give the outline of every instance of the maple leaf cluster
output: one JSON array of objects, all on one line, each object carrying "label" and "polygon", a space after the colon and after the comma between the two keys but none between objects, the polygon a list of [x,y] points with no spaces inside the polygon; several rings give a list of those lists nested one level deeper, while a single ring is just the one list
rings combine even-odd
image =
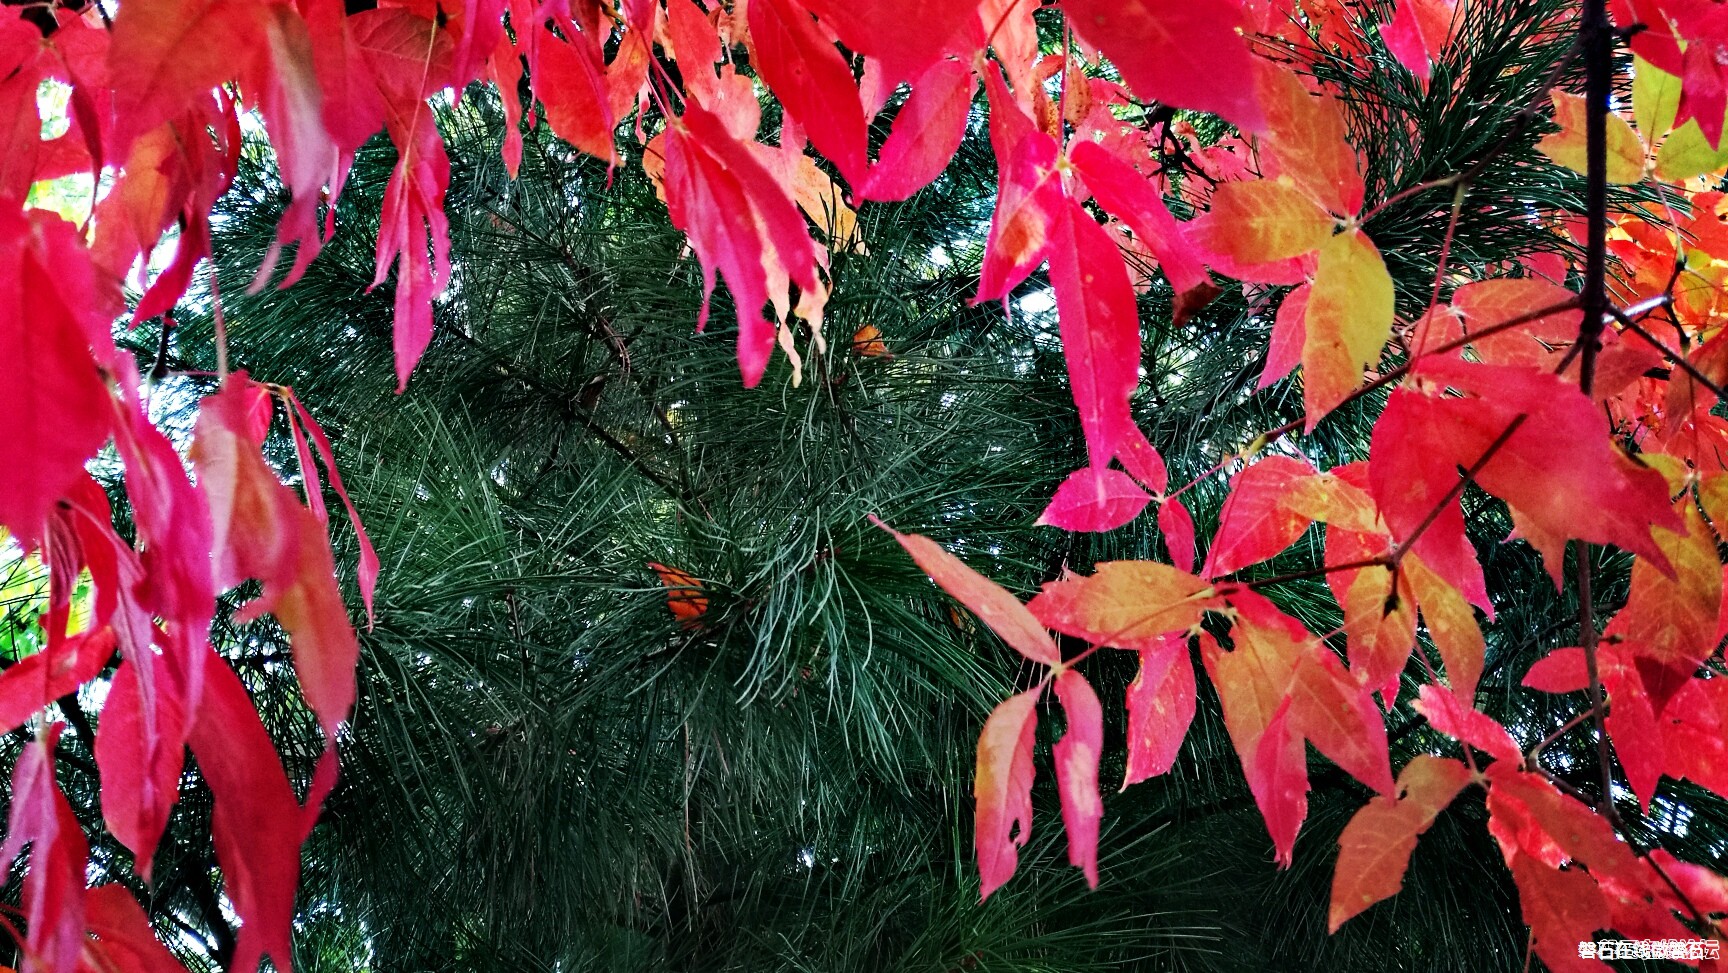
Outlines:
[{"label": "maple leaf cluster", "polygon": [[[1559,227],[1622,268],[1603,307],[1603,266],[1536,257],[1462,284],[1441,267],[1423,313],[1405,321],[1371,224],[1386,205],[1448,187],[1462,206],[1470,171],[1370,201],[1344,102],[1303,68],[1302,51],[1369,63],[1349,6],[1280,0],[1066,0],[1060,55],[1041,55],[1035,5],[1025,0],[738,0],[378,0],[128,0],[5,7],[1,13],[0,348],[16,366],[0,389],[1,527],[51,568],[43,650],[0,674],[0,712],[14,729],[87,682],[109,680],[96,747],[105,824],[147,877],[190,747],[216,798],[213,830],[226,893],[241,921],[234,968],[288,967],[300,847],[336,777],[335,738],[355,699],[356,638],[336,580],[318,465],[346,504],[328,439],[293,392],[232,371],[202,403],[187,459],[149,417],[149,390],[111,329],[172,312],[210,252],[210,211],[236,175],[244,117],[262,125],[290,200],[253,287],[292,286],[336,230],[345,176],[360,146],[382,129],[398,154],[382,205],[373,287],[392,282],[397,387],[408,384],[451,276],[444,198],[451,171],[432,105],[474,81],[496,85],[509,122],[502,154],[514,173],[529,123],[614,166],[630,139],[702,271],[705,300],[723,279],[733,301],[742,382],[761,383],[775,351],[820,350],[833,253],[858,247],[856,205],[906,199],[940,176],[965,137],[981,89],[999,181],[975,303],[1001,301],[1046,266],[1087,462],[1062,482],[1040,521],[1071,531],[1110,531],[1154,505],[1171,563],[1116,562],[1054,580],[1026,605],[925,538],[896,535],[920,566],[1044,675],[989,716],[978,745],[976,844],[984,896],[1009,879],[1029,832],[1037,716],[1047,687],[1066,720],[1053,754],[1071,862],[1097,881],[1103,706],[1078,664],[1100,647],[1137,652],[1141,674],[1128,691],[1126,786],[1170,770],[1196,708],[1195,645],[1282,865],[1306,816],[1308,744],[1377,794],[1343,832],[1331,926],[1396,892],[1415,840],[1464,787],[1485,788],[1492,832],[1519,889],[1536,954],[1556,970],[1601,966],[1570,951],[1597,930],[1664,939],[1711,931],[1728,906],[1728,879],[1623,841],[1611,803],[1562,790],[1474,700],[1493,603],[1459,503],[1467,483],[1500,500],[1560,585],[1566,545],[1614,545],[1636,557],[1627,605],[1530,670],[1528,685],[1549,692],[1585,691],[1641,805],[1666,775],[1728,795],[1728,696],[1712,663],[1727,628],[1717,537],[1728,528],[1727,425],[1715,412],[1728,371],[1722,286],[1728,262],[1722,195],[1702,189],[1728,166],[1725,8],[1680,0],[1616,0],[1611,17],[1636,57],[1632,123],[1593,99],[1554,88],[1547,157],[1602,182],[1663,184],[1680,206]],[[1300,370],[1304,414],[1217,465],[1234,476],[1218,532],[1205,543],[1129,406],[1140,384],[1141,329],[1131,265],[1156,264],[1187,316],[1233,285],[1278,303],[1262,387]],[[135,902],[118,886],[85,888],[87,845],[54,776],[54,722],[18,762],[2,860],[31,849],[23,896],[27,971],[172,969]],[[261,586],[245,617],[270,613],[287,633],[300,686],[328,744],[304,797],[298,797],[242,683],[209,643],[217,595],[250,580]],[[1345,616],[1341,633],[1314,634],[1238,573],[1277,554],[1324,524],[1326,581]],[[1401,0],[1379,32],[1398,67],[1426,86],[1469,12],[1450,0]],[[1422,755],[1393,774],[1384,725],[1422,628],[1440,657],[1413,705],[1464,757]],[[1321,471],[1278,443],[1387,387],[1367,460]],[[78,225],[29,204],[33,186],[80,173],[100,187]],[[138,530],[126,543],[86,463],[112,443]],[[655,564],[680,624],[702,626],[709,602],[699,578]],[[302,502],[262,455],[278,403],[307,489]],[[38,101],[50,82],[69,91],[64,131],[46,138]],[[368,614],[379,563],[350,504]],[[860,354],[888,359],[888,337],[867,326],[852,338]],[[1191,114],[1213,113],[1233,128],[1221,140],[1200,141]],[[74,618],[71,592],[86,572],[96,592],[89,619]],[[759,86],[778,103],[783,122],[767,143]],[[1195,178],[1166,170],[1165,145],[1181,145]],[[1092,646],[1065,659],[1052,632]],[[894,104],[885,139],[872,146],[871,125]]]}]

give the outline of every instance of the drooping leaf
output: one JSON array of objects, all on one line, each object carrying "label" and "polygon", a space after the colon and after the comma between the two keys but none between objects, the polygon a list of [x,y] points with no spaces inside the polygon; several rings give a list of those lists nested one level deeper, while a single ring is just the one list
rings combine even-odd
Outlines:
[{"label": "drooping leaf", "polygon": [[90,852],[79,822],[55,777],[55,749],[64,724],[45,724],[33,742],[26,746],[14,769],[5,841],[0,847],[0,859],[9,869],[27,844],[32,851],[22,890],[23,916],[28,926],[24,973],[73,973],[77,968],[85,931],[85,873]]},{"label": "drooping leaf", "polygon": [[928,537],[899,533],[873,517],[873,522],[891,533],[925,573],[945,591],[959,601],[1006,642],[1029,660],[1057,666],[1061,660],[1060,652],[1043,623],[1012,594],[966,565]]},{"label": "drooping leaf", "polygon": [[154,853],[178,796],[187,732],[186,687],[178,685],[178,674],[168,666],[154,665],[154,672],[144,675],[140,663],[126,658],[113,675],[95,742],[95,754],[102,781],[104,823],[117,840],[134,852],[138,873],[149,881]]},{"label": "drooping leaf", "polygon": [[979,740],[975,786],[975,836],[981,883],[981,900],[985,899],[1011,877],[1017,865],[1017,847],[1024,846],[1029,837],[1032,816],[1031,791],[1034,772],[1032,760],[1036,725],[1036,706],[1042,687],[1012,696],[997,707],[986,722]]},{"label": "drooping leaf", "polygon": [[1059,327],[1071,390],[1079,412],[1091,466],[1103,469],[1137,432],[1128,401],[1138,382],[1141,345],[1138,316],[1128,271],[1116,244],[1078,203],[1070,201],[1055,226],[1050,251],[1050,278],[1055,291]]},{"label": "drooping leaf", "polygon": [[93,969],[114,973],[184,973],[185,968],[157,938],[148,917],[128,889],[120,883],[108,883],[89,889],[86,896],[86,920],[90,937],[85,944],[86,960]]},{"label": "drooping leaf", "polygon": [[354,704],[358,646],[336,583],[333,561],[324,526],[266,466],[260,453],[262,438],[258,418],[268,421],[271,403],[263,391],[251,386],[244,373],[233,373],[218,393],[203,400],[191,455],[205,493],[211,498],[217,582],[226,588],[252,577],[263,581],[263,595],[245,608],[248,615],[270,611],[288,633],[298,680],[329,741]]},{"label": "drooping leaf", "polygon": [[201,705],[188,742],[214,798],[212,825],[218,862],[224,877],[224,891],[241,921],[231,969],[254,971],[266,954],[283,969],[291,962],[300,847],[312,825],[329,783],[316,784],[305,808],[296,799],[268,734],[242,684],[229,665],[211,652]]},{"label": "drooping leaf", "polygon": [[1070,864],[1082,869],[1090,887],[1097,888],[1097,852],[1099,827],[1103,812],[1098,784],[1098,765],[1102,747],[1102,710],[1098,697],[1078,670],[1065,669],[1055,679],[1054,688],[1067,720],[1067,729],[1054,748],[1057,781],[1068,840]]},{"label": "drooping leaf", "polygon": [[934,180],[946,167],[963,140],[976,83],[970,69],[959,61],[940,60],[914,82],[911,93],[896,118],[888,136],[859,191],[861,198],[883,201],[905,200]]},{"label": "drooping leaf", "polygon": [[868,182],[865,120],[856,81],[837,47],[822,35],[810,13],[796,0],[761,0],[748,5],[748,21],[756,56],[753,65],[765,84],[777,95],[786,111],[800,123],[817,149],[838,167],[847,181],[857,187]]},{"label": "drooping leaf", "polygon": [[40,209],[27,212],[0,206],[0,356],[13,364],[11,376],[0,387],[0,449],[16,460],[0,482],[0,523],[28,546],[41,538],[50,508],[84,473],[82,468],[109,436],[112,408],[98,368],[115,353],[107,328],[119,303],[116,284],[96,274],[73,226]]},{"label": "drooping leaf", "polygon": [[1138,674],[1127,690],[1127,758],[1122,790],[1133,784],[1167,772],[1172,768],[1197,708],[1195,676],[1186,641],[1180,637],[1167,637],[1154,647],[1139,650],[1140,665]]},{"label": "drooping leaf", "polygon": [[1069,158],[1100,206],[1125,223],[1158,260],[1173,288],[1181,295],[1211,283],[1204,267],[1188,245],[1184,224],[1178,224],[1148,178],[1095,142],[1081,142],[1071,149]]},{"label": "drooping leaf", "polygon": [[330,440],[325,432],[298,398],[291,398],[298,424],[306,429],[330,477],[331,485],[344,505],[355,533],[359,552],[357,575],[360,592],[370,625],[374,617],[374,597],[380,565],[379,559],[342,479]]},{"label": "drooping leaf", "polygon": [[1375,796],[1354,815],[1339,837],[1339,854],[1334,873],[1329,912],[1329,930],[1335,932],[1346,921],[1378,902],[1399,892],[1417,840],[1470,780],[1470,770],[1457,761],[1419,753],[1399,774],[1395,794]]}]

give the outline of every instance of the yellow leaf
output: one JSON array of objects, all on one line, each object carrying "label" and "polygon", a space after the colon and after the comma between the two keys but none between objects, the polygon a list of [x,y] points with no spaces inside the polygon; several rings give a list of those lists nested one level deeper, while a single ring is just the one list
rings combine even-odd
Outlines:
[{"label": "yellow leaf", "polygon": [[1264,179],[1247,182],[1227,182],[1217,187],[1211,199],[1211,209],[1202,220],[1187,224],[1200,247],[1246,264],[1264,264],[1300,256],[1323,246],[1335,222],[1314,200],[1287,183]]},{"label": "yellow leaf", "polygon": [[1711,148],[1696,119],[1688,119],[1661,144],[1657,154],[1656,173],[1664,181],[1676,182],[1719,171],[1728,165],[1728,139],[1721,150]]},{"label": "yellow leaf", "polygon": [[[1561,131],[1543,137],[1537,144],[1538,150],[1555,162],[1581,174],[1587,174],[1586,118],[1587,113],[1585,97],[1552,90],[1551,95],[1555,110],[1555,120]],[[1640,181],[1643,176],[1645,154],[1642,142],[1623,117],[1610,113],[1607,120],[1607,178],[1610,183],[1627,184]]]},{"label": "yellow leaf", "polygon": [[1309,429],[1362,381],[1364,368],[1377,361],[1390,333],[1394,314],[1394,286],[1376,246],[1357,229],[1330,238],[1320,250],[1317,272],[1305,314],[1306,335],[1303,350],[1305,401]]},{"label": "yellow leaf", "polygon": [[1673,128],[1677,112],[1681,87],[1680,79],[1655,67],[1640,57],[1634,56],[1633,106],[1634,116],[1639,132],[1653,143]]},{"label": "yellow leaf", "polygon": [[1068,635],[1124,649],[1150,649],[1158,647],[1165,635],[1185,632],[1199,624],[1203,612],[1213,605],[1211,586],[1203,580],[1171,566],[1147,561],[1100,562],[1092,576],[1070,575],[1047,584],[1027,606],[1042,624]]}]

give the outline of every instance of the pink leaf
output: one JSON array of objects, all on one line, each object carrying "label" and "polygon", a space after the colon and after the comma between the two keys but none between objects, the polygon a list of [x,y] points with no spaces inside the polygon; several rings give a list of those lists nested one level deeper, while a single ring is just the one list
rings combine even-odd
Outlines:
[{"label": "pink leaf", "polygon": [[98,279],[73,226],[42,210],[24,212],[15,207],[0,207],[0,359],[10,363],[8,377],[0,386],[0,452],[9,457],[6,475],[0,478],[0,523],[29,547],[41,537],[52,505],[84,475],[84,466],[108,437],[112,423],[109,393],[98,373],[98,363],[114,357],[108,326],[119,295],[112,284]]},{"label": "pink leaf", "polygon": [[1110,468],[1084,467],[1069,475],[1059,487],[1051,502],[1036,522],[1040,525],[1052,525],[1068,531],[1099,532],[1112,530],[1134,520],[1152,498],[1122,471]]},{"label": "pink leaf", "polygon": [[902,534],[872,516],[874,524],[889,531],[925,573],[945,591],[961,603],[1018,652],[1030,660],[1054,666],[1060,663],[1060,652],[1046,628],[1018,598],[966,565],[935,542],[923,536]]},{"label": "pink leaf", "polygon": [[956,61],[942,59],[917,79],[910,95],[895,118],[890,133],[859,191],[861,198],[883,201],[905,200],[934,180],[945,168],[962,142],[976,85],[969,67]]},{"label": "pink leaf", "polygon": [[1195,525],[1187,508],[1178,499],[1170,498],[1161,502],[1157,515],[1158,526],[1163,535],[1173,565],[1185,571],[1192,572],[1196,560]]},{"label": "pink leaf", "polygon": [[355,532],[359,549],[358,582],[370,625],[374,617],[373,607],[376,582],[380,567],[379,559],[355,507],[343,483],[329,438],[299,399],[295,397],[292,402],[300,424],[309,432],[329,473],[332,486],[343,503]]},{"label": "pink leaf", "polygon": [[799,121],[815,148],[838,167],[845,179],[856,187],[867,181],[866,123],[855,78],[836,46],[823,35],[809,13],[795,0],[753,0],[746,11],[756,56],[752,63],[762,80],[780,100],[786,112]]},{"label": "pink leaf", "polygon": [[[174,684],[169,667],[158,665],[146,676],[132,659],[124,660],[113,676],[96,736],[95,752],[101,780],[103,819],[112,835],[134,853],[139,876],[149,882],[155,850],[177,799],[187,730],[183,688]],[[153,685],[145,687],[144,679],[153,679]]]},{"label": "pink leaf", "polygon": [[8,870],[26,844],[31,846],[30,864],[23,883],[22,906],[29,933],[24,944],[27,973],[75,973],[84,939],[85,919],[85,873],[88,861],[88,845],[79,823],[56,781],[54,752],[63,724],[45,724],[35,741],[27,745],[15,766],[5,840],[0,849],[0,861]]},{"label": "pink leaf", "polygon": [[1072,148],[1070,156],[1086,185],[1102,207],[1127,225],[1155,256],[1175,291],[1181,295],[1211,281],[1204,267],[1194,254],[1181,224],[1176,221],[1149,179],[1096,142],[1082,142]]},{"label": "pink leaf", "polygon": [[1311,284],[1304,283],[1286,295],[1276,314],[1264,368],[1256,387],[1260,391],[1290,374],[1301,361],[1302,349],[1306,342],[1306,313]]},{"label": "pink leaf", "polygon": [[987,720],[979,738],[975,787],[975,841],[981,881],[981,901],[1011,877],[1017,865],[1017,847],[1024,846],[1029,837],[1032,814],[1031,791],[1034,774],[1032,758],[1036,726],[1036,706],[1042,687],[1015,695],[999,705]]},{"label": "pink leaf", "polygon": [[1509,764],[1516,766],[1522,763],[1523,756],[1517,744],[1503,726],[1467,703],[1450,690],[1430,683],[1421,687],[1418,700],[1412,705],[1437,730]]},{"label": "pink leaf", "polygon": [[1115,241],[1078,203],[1069,201],[1055,227],[1055,235],[1050,252],[1050,276],[1055,292],[1064,356],[1068,367],[1070,387],[1078,409],[1092,467],[1106,467],[1127,440],[1138,433],[1129,409],[1129,399],[1138,382],[1141,353],[1140,331],[1134,295],[1127,270]]},{"label": "pink leaf", "polygon": [[1158,647],[1140,650],[1140,671],[1127,690],[1127,762],[1122,788],[1169,771],[1174,764],[1187,731],[1195,715],[1197,699],[1195,677],[1185,637],[1167,637]]},{"label": "pink leaf", "polygon": [[1103,810],[1098,788],[1098,765],[1102,747],[1102,715],[1100,702],[1090,685],[1077,670],[1066,669],[1055,679],[1055,690],[1067,719],[1067,729],[1053,749],[1064,824],[1068,837],[1070,863],[1082,869],[1090,886],[1097,887],[1097,843]]}]

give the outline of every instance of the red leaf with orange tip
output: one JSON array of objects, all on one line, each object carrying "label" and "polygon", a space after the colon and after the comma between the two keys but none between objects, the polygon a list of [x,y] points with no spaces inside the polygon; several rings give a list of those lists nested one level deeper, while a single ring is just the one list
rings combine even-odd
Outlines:
[{"label": "red leaf with orange tip", "polygon": [[998,188],[980,276],[979,289],[973,304],[1003,299],[1041,263],[1050,249],[1057,223],[1066,220],[1067,207],[1056,172],[1058,148],[1054,140],[1035,128],[1007,91],[999,70],[992,66],[983,72],[990,109],[990,133],[998,163]]},{"label": "red leaf with orange tip", "polygon": [[1061,662],[1060,651],[1040,620],[1012,594],[966,565],[935,542],[923,536],[902,534],[873,517],[872,521],[892,534],[925,573],[945,591],[959,601],[1006,642],[1029,660],[1054,666]]},{"label": "red leaf with orange tip", "polygon": [[837,166],[847,182],[860,187],[867,182],[866,121],[853,74],[837,47],[824,36],[809,13],[798,0],[751,0],[747,13],[751,37],[756,55],[752,63],[764,83],[778,96],[786,112],[798,121],[818,151]]},{"label": "red leaf with orange tip", "polygon": [[1102,808],[1098,784],[1098,765],[1102,747],[1102,712],[1100,702],[1090,685],[1078,671],[1066,668],[1055,678],[1054,687],[1067,719],[1067,729],[1054,748],[1058,787],[1071,864],[1082,869],[1089,885],[1095,888],[1097,884],[1097,847]]},{"label": "red leaf with orange tip", "polygon": [[1133,520],[1152,499],[1124,472],[1110,468],[1084,467],[1067,476],[1037,521],[1038,525],[1052,525],[1068,531],[1097,532],[1112,530]]},{"label": "red leaf with orange tip", "polygon": [[890,201],[907,199],[934,180],[946,167],[963,140],[976,83],[970,69],[959,61],[940,60],[914,82],[911,93],[896,116],[888,137],[859,190],[860,197],[871,200]]},{"label": "red leaf with orange tip", "polygon": [[1071,636],[1106,645],[1139,650],[1158,648],[1164,644],[1166,635],[1185,632],[1197,626],[1204,611],[1217,604],[1211,588],[1205,581],[1170,566],[1148,561],[1119,561],[1099,563],[1091,576],[1070,575],[1045,584],[1042,591],[1026,606],[1042,625]]},{"label": "red leaf with orange tip", "polygon": [[532,28],[542,32],[534,49],[537,56],[531,64],[530,80],[536,96],[545,105],[547,122],[556,134],[581,150],[611,163],[617,159],[613,143],[614,117],[609,97],[599,43],[587,34],[577,30],[562,40],[542,26]]},{"label": "red leaf with orange tip", "polygon": [[1337,99],[1328,93],[1313,94],[1292,71],[1267,61],[1258,62],[1258,98],[1267,120],[1267,148],[1278,164],[1278,171],[1315,196],[1329,211],[1342,216],[1354,216],[1363,206],[1364,186],[1356,152],[1346,140],[1346,122]]},{"label": "red leaf with orange tip", "polygon": [[1250,81],[1254,71],[1244,33],[1247,27],[1240,0],[1064,0],[1062,8],[1076,32],[1108,56],[1120,71],[1126,84],[1142,100],[1219,114],[1245,131],[1261,131],[1266,122]]},{"label": "red leaf with orange tip", "polygon": [[5,841],[0,848],[0,861],[8,870],[27,844],[32,849],[22,891],[23,915],[27,924],[25,973],[75,973],[85,935],[85,874],[88,862],[88,842],[56,779],[54,754],[63,724],[45,724],[35,740],[25,747],[14,769]]},{"label": "red leaf with orange tip", "polygon": [[1399,891],[1417,840],[1470,780],[1470,771],[1460,762],[1419,753],[1399,774],[1395,794],[1375,796],[1353,816],[1338,839],[1339,854],[1334,874],[1329,913],[1329,930],[1334,933],[1347,920]]},{"label": "red leaf with orange tip", "polygon": [[252,577],[263,581],[263,595],[243,610],[249,616],[270,611],[289,634],[296,675],[328,741],[354,704],[358,646],[336,583],[325,527],[266,466],[261,455],[262,422],[267,424],[271,405],[266,393],[251,386],[244,373],[233,373],[218,393],[203,400],[191,455],[204,492],[211,498],[217,583],[226,588]]},{"label": "red leaf with orange tip", "polygon": [[1313,518],[1287,503],[1290,493],[1321,474],[1304,461],[1280,455],[1269,455],[1245,467],[1232,481],[1230,493],[1219,515],[1220,527],[1212,542],[1202,574],[1207,577],[1217,577],[1235,572],[1281,553],[1299,538],[1313,522]]},{"label": "red leaf with orange tip", "polygon": [[999,705],[987,720],[979,738],[975,784],[975,840],[983,900],[1011,877],[1017,865],[1017,849],[1028,841],[1032,817],[1031,790],[1034,774],[1032,759],[1036,725],[1036,706],[1043,689],[1039,687],[1009,698]]},{"label": "red leaf with orange tip", "polygon": [[700,628],[708,607],[708,598],[703,592],[702,581],[686,572],[655,562],[649,562],[647,566],[656,573],[662,584],[668,591],[667,602],[670,612],[684,629]]},{"label": "red leaf with orange tip", "polygon": [[1197,702],[1195,677],[1185,638],[1167,637],[1154,647],[1140,650],[1139,673],[1128,688],[1126,698],[1127,720],[1126,738],[1127,756],[1122,791],[1130,785],[1167,772],[1172,768],[1195,713]]}]

